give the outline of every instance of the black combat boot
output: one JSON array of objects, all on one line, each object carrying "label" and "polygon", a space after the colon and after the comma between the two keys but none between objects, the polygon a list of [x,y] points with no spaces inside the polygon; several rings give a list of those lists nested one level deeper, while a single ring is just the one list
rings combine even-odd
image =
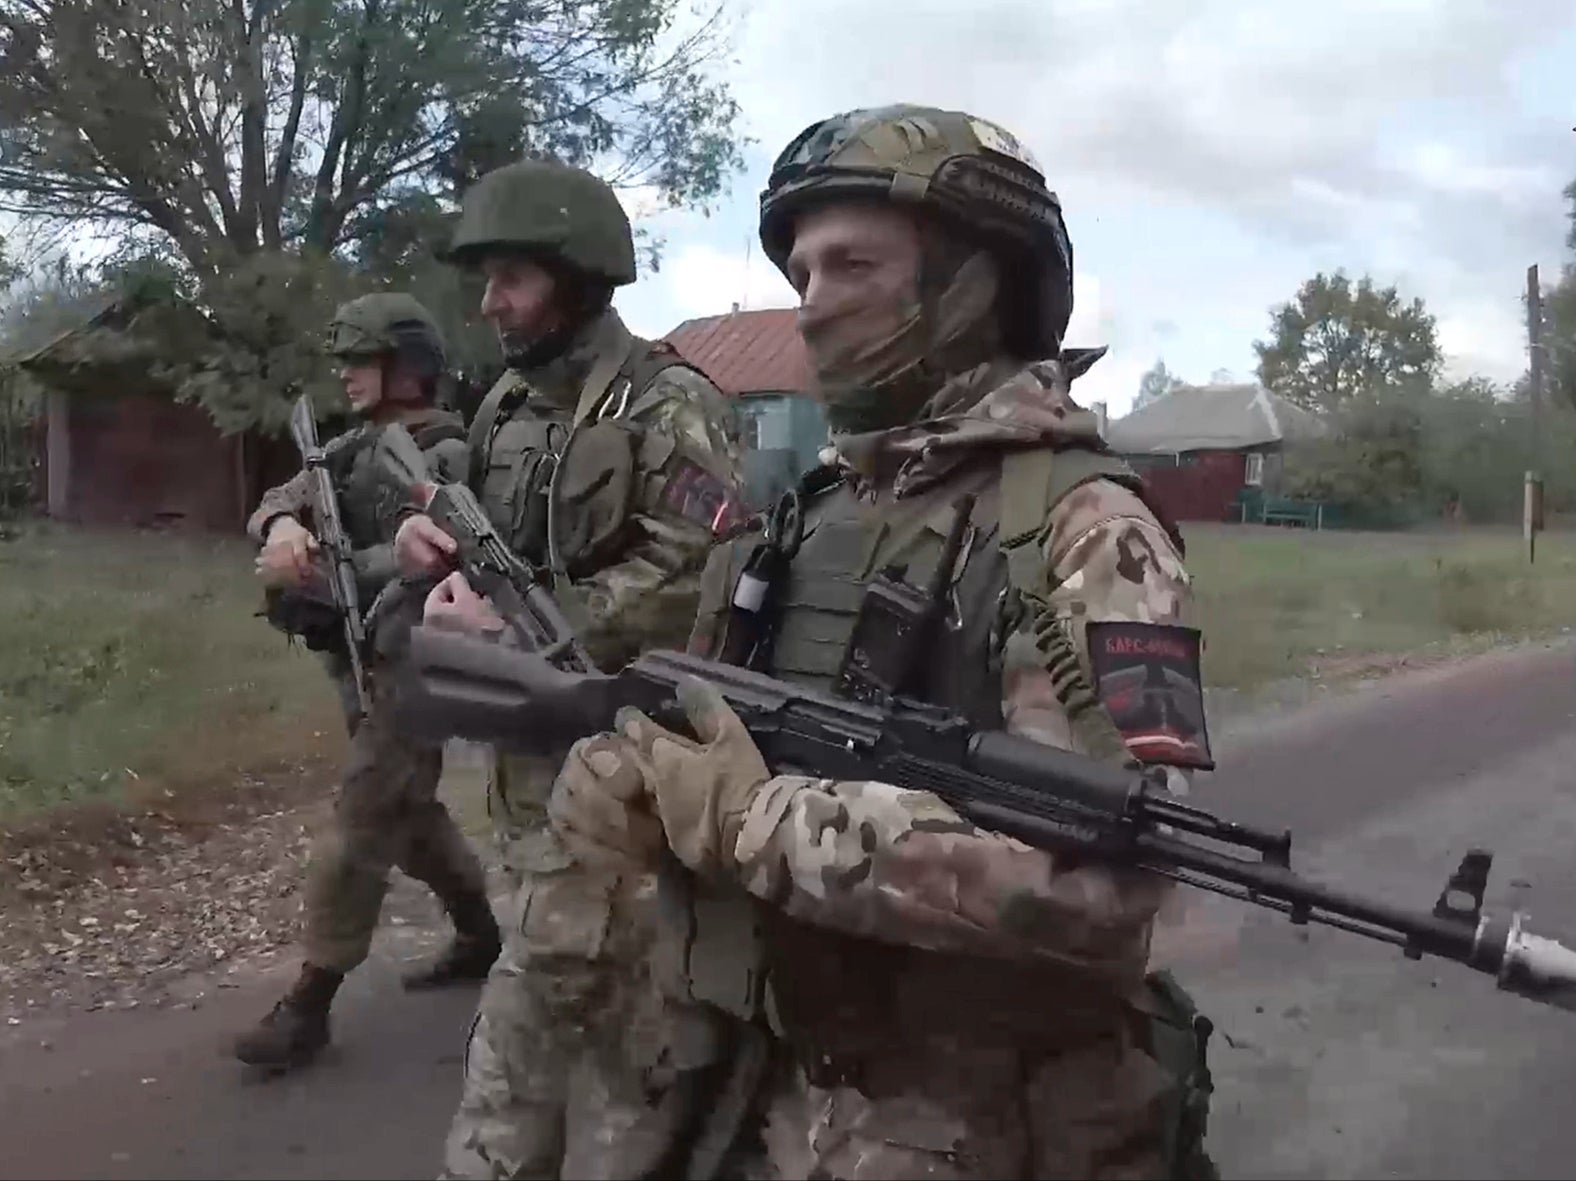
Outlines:
[{"label": "black combat boot", "polygon": [[235,1056],[246,1064],[280,1070],[287,1070],[308,1064],[329,1041],[329,1012],[332,1001],[344,977],[342,973],[305,963],[297,980],[283,997],[255,1028],[238,1038],[234,1047]]},{"label": "black combat boot", "polygon": [[467,892],[445,900],[444,904],[457,932],[447,949],[432,963],[419,967],[404,975],[401,982],[407,990],[427,989],[484,979],[501,951],[501,936],[493,911],[484,892]]}]

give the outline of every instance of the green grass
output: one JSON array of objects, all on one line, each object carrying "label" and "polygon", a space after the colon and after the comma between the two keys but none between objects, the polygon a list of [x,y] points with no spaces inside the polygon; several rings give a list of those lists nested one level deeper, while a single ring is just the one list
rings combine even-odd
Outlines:
[{"label": "green grass", "polygon": [[1364,657],[1543,636],[1576,624],[1576,532],[1550,532],[1539,535],[1535,563],[1529,566],[1520,532],[1511,528],[1386,534],[1253,527],[1189,525],[1185,530],[1189,545],[1188,564],[1194,575],[1200,624],[1206,634],[1205,679],[1210,686],[1246,689]]},{"label": "green grass", "polygon": [[[245,540],[30,527],[0,551],[0,823],[66,805],[208,790],[239,791],[242,775],[338,754],[344,741],[337,700],[317,659],[254,617],[262,602]],[[1205,679],[1211,687],[1248,689],[1378,655],[1547,634],[1576,623],[1576,531],[1544,534],[1531,568],[1515,530],[1381,534],[1191,525],[1187,529],[1200,623],[1206,634]]]},{"label": "green grass", "polygon": [[262,598],[252,571],[252,548],[243,540],[29,526],[0,550],[0,820],[72,803],[206,787],[233,788],[240,774],[300,759],[343,737],[332,688],[318,660],[255,617]]}]

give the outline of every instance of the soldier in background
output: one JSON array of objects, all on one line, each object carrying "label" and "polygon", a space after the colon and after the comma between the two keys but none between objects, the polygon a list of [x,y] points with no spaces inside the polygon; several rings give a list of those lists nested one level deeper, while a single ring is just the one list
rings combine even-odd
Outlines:
[{"label": "soldier in background", "polygon": [[[962,496],[971,495],[961,556],[948,572],[946,621],[921,656],[910,691],[972,721],[1126,766],[1163,765],[1175,790],[1185,790],[1187,770],[1210,767],[1182,538],[1131,470],[1103,446],[1093,416],[1072,402],[1068,385],[1100,355],[1062,347],[1072,307],[1072,252],[1058,201],[1032,157],[1006,130],[963,113],[908,105],[843,113],[810,126],[779,155],[761,201],[761,243],[800,295],[799,325],[832,428],[835,453],[802,487],[803,543],[750,570],[782,569],[763,595],[742,593],[741,573],[761,542],[747,536],[713,551],[690,649],[827,691],[862,668],[848,650],[872,577],[895,563],[914,586],[929,586]],[[619,730],[577,742],[555,785],[551,809],[561,841],[585,860],[648,864],[658,851],[635,845],[655,814],[670,848],[716,896],[689,918],[697,950],[731,903],[743,916],[722,924],[740,974],[731,986],[694,962],[682,976],[690,999],[728,1009],[741,1028],[772,1030],[773,1056],[723,1175],[789,1178],[1163,1178],[1213,1175],[1202,1141],[1210,1087],[1195,1011],[1168,974],[1149,972],[1150,936],[1170,883],[1141,872],[1049,853],[969,823],[932,793],[771,773],[743,725],[714,690],[694,681],[682,697],[699,742],[668,732],[637,712],[621,716]]]},{"label": "soldier in background", "polygon": [[[393,651],[387,638],[399,626],[381,606],[369,627],[375,641],[368,668],[372,705],[362,719],[340,619],[324,586],[306,472],[265,493],[248,523],[248,534],[261,545],[256,568],[268,589],[271,621],[323,653],[341,694],[351,735],[350,758],[335,798],[332,820],[311,849],[304,892],[301,973],[263,1022],[237,1040],[234,1053],[243,1063],[284,1069],[307,1063],[329,1042],[329,1006],[345,976],[366,958],[379,918],[392,865],[432,888],[454,924],[455,938],[439,959],[406,975],[406,988],[422,988],[483,979],[502,946],[479,860],[436,794],[442,770],[442,748],[415,745],[399,736],[379,686]],[[397,577],[392,545],[398,497],[380,478],[379,450],[384,428],[397,422],[411,434],[438,478],[463,478],[465,454],[464,432],[457,415],[432,405],[445,362],[444,343],[432,317],[418,301],[404,293],[376,293],[340,306],[330,327],[329,351],[340,360],[346,393],[359,424],[325,447],[364,609]]]},{"label": "soldier in background", "polygon": [[[466,192],[448,258],[485,276],[481,313],[495,325],[508,367],[471,422],[469,483],[507,545],[543,575],[598,666],[616,669],[647,647],[682,644],[698,602],[700,574],[715,534],[733,520],[739,459],[731,412],[717,388],[666,345],[633,336],[610,304],[615,289],[636,279],[631,225],[611,188],[581,168],[529,160],[488,173]],[[653,927],[650,873],[610,874],[582,867],[557,843],[546,823],[546,797],[571,733],[553,757],[494,756],[488,794],[490,815],[517,888],[517,921],[486,986],[468,1044],[462,1097],[447,1144],[446,1174],[467,1177],[604,1176],[593,1157],[608,1150],[626,1112],[640,1109],[670,1063],[669,1037],[643,983]],[[427,622],[496,633],[501,621],[458,573],[447,576],[427,601]],[[402,524],[397,543],[402,570],[428,577],[445,574],[455,543],[419,512]],[[591,1072],[596,1097],[572,1105],[569,1090]]]}]

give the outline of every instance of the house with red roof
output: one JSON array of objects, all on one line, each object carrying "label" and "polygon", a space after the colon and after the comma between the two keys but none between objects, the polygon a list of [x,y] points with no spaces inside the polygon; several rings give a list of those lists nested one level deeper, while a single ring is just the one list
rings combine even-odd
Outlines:
[{"label": "house with red roof", "polygon": [[768,505],[817,461],[817,453],[827,440],[826,420],[820,403],[803,392],[810,387],[809,363],[797,330],[795,309],[738,310],[683,322],[664,337],[691,364],[709,376],[736,405],[742,441],[748,449],[744,458],[746,495],[753,507]]}]

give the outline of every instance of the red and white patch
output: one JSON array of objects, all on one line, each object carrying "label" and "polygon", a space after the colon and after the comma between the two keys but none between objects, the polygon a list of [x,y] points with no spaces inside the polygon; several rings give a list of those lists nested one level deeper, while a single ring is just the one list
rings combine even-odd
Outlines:
[{"label": "red and white patch", "polygon": [[689,459],[681,459],[664,487],[659,502],[664,509],[707,528],[715,535],[720,536],[736,526],[747,515],[736,488]]},{"label": "red and white patch", "polygon": [[1089,624],[1087,634],[1096,692],[1132,754],[1144,763],[1213,770],[1200,669],[1201,633],[1195,629],[1172,625],[1108,621]]}]

